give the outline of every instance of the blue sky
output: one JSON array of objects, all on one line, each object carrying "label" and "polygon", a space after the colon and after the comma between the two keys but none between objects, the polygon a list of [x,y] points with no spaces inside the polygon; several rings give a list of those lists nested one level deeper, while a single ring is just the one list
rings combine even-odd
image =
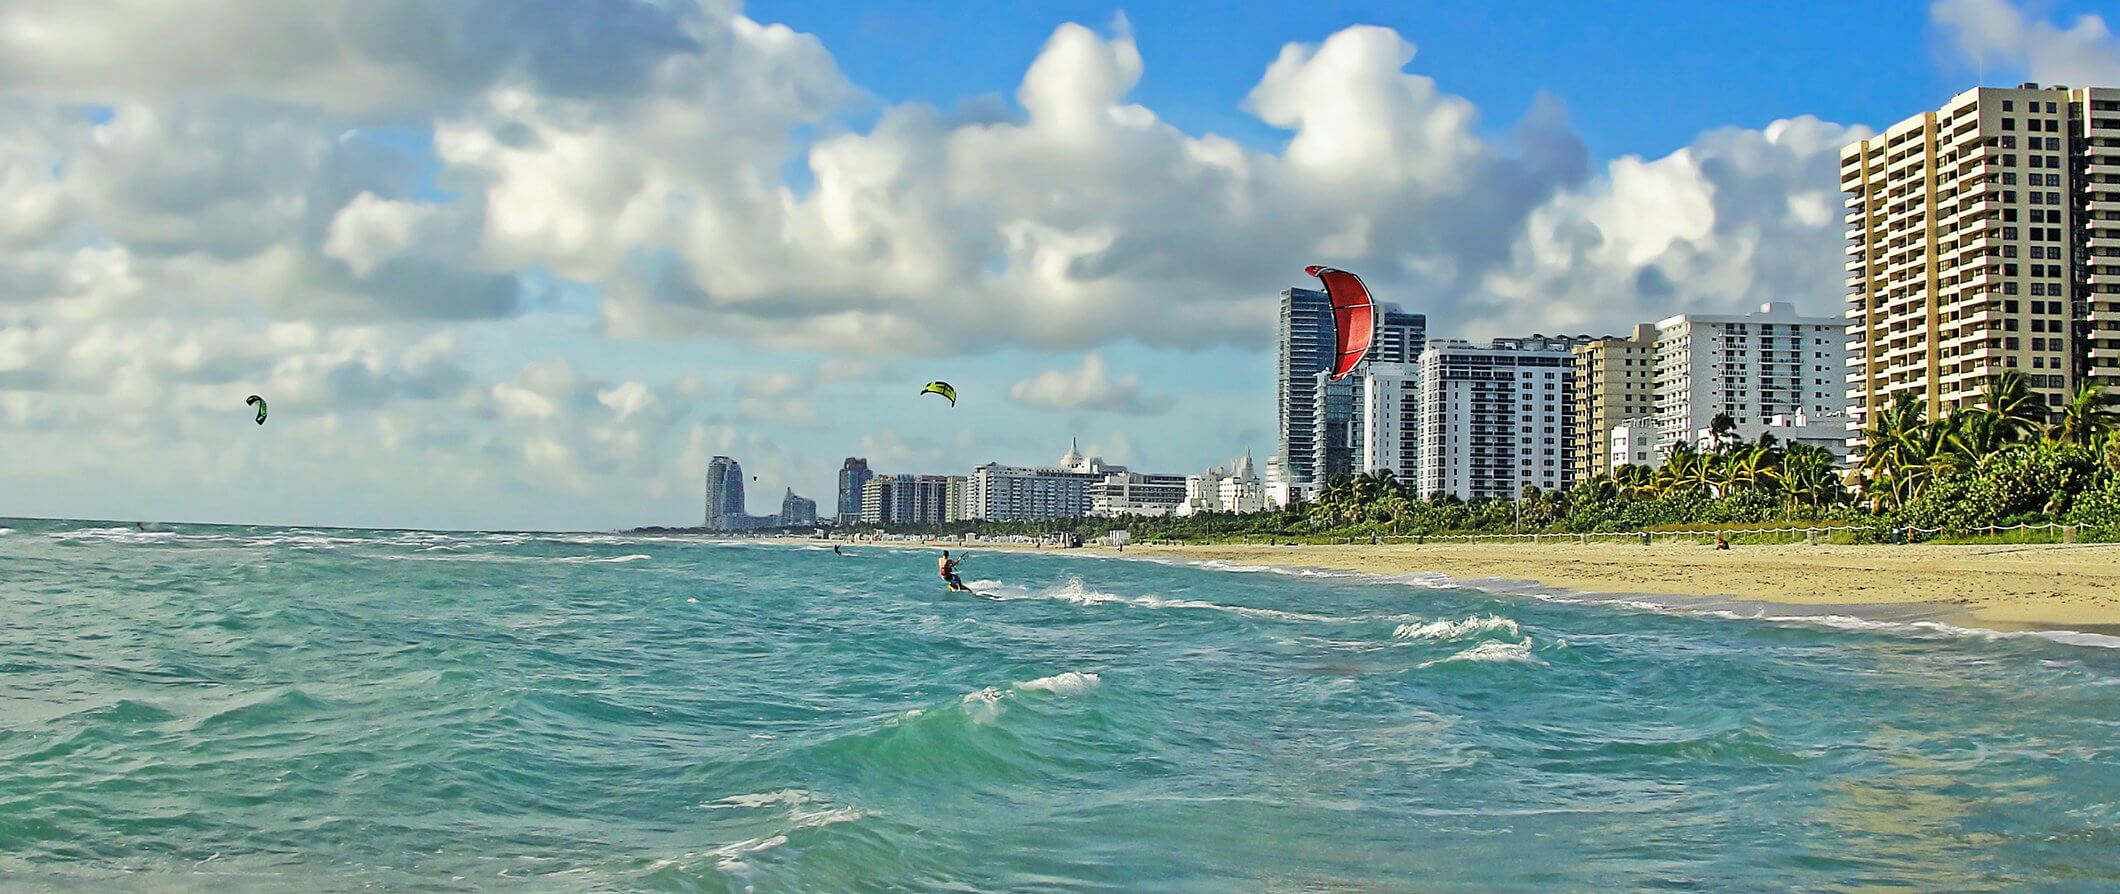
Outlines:
[{"label": "blue sky", "polygon": [[[1775,119],[1807,114],[1834,121],[1875,123],[1939,103],[1971,83],[1978,71],[1940,43],[1924,2],[1865,2],[1857,12],[1840,3],[1673,4],[1653,2],[1559,3],[1513,0],[1476,4],[1437,2],[1171,2],[1137,5],[1085,2],[939,2],[850,10],[846,3],[752,2],[751,14],[814,33],[824,40],[852,79],[889,101],[920,100],[947,106],[972,93],[1008,94],[1057,23],[1072,21],[1103,27],[1123,13],[1151,64],[1134,96],[1185,130],[1224,133],[1264,146],[1286,138],[1239,108],[1265,63],[1290,41],[1315,42],[1352,23],[1391,26],[1420,47],[1415,68],[1478,104],[1494,127],[1514,120],[1540,91],[1561,96],[1596,156],[1660,155],[1714,126],[1760,126]],[[2059,21],[2102,10],[2095,3],[2048,3],[2035,6]],[[1858,48],[1846,23],[1857,15],[1865,22]]]},{"label": "blue sky", "polygon": [[[1356,268],[1389,300],[1429,314],[1434,335],[1620,331],[1636,320],[1785,300],[1825,313],[1841,300],[1836,152],[1843,142],[1940,102],[1979,80],[2120,83],[2120,46],[2092,4],[1959,0],[1865,5],[1858,35],[1839,4],[1267,3],[917,3],[553,0],[532,17],[508,0],[232,1],[209,9],[88,2],[26,7],[0,39],[0,452],[0,514],[332,524],[596,528],[696,521],[705,457],[732,452],[757,476],[751,508],[767,513],[787,485],[828,505],[840,457],[863,453],[883,472],[962,472],[977,462],[1053,460],[1070,439],[1135,467],[1181,473],[1272,448],[1272,305],[1308,262]],[[915,392],[930,378],[955,381],[965,399],[953,410]],[[246,393],[274,400],[270,427],[247,423]]]}]

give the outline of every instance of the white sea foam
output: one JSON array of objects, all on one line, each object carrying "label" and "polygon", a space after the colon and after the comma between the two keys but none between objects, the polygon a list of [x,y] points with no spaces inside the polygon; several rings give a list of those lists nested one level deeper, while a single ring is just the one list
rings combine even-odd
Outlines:
[{"label": "white sea foam", "polygon": [[[820,809],[805,809],[801,806],[813,801],[807,793],[789,790],[761,795],[735,797],[777,799],[731,806],[766,806],[777,803],[788,805],[789,827],[786,832],[749,839],[715,849],[708,853],[716,858],[716,869],[723,873],[748,880],[751,874],[751,867],[745,858],[766,852],[787,844],[791,833],[862,819],[867,813],[855,807],[832,807]],[[786,799],[790,795],[798,796],[793,799]]]},{"label": "white sea foam", "polygon": [[1394,638],[1404,640],[1441,640],[1454,639],[1474,634],[1497,633],[1515,637],[1522,635],[1518,625],[1514,620],[1490,614],[1485,616],[1469,617],[1462,620],[1437,620],[1424,623],[1408,623],[1399,625],[1394,631]]},{"label": "white sea foam", "polygon": [[614,557],[560,557],[554,561],[578,564],[617,564],[651,560],[652,556],[645,554],[628,554]]},{"label": "white sea foam", "polygon": [[1029,691],[1042,691],[1064,696],[1079,695],[1095,689],[1101,684],[1101,678],[1097,673],[1069,671],[1054,675],[1014,684],[1015,689]]},{"label": "white sea foam", "polygon": [[1151,595],[1129,597],[1090,589],[1078,578],[1070,578],[1067,582],[1056,587],[1035,591],[994,581],[981,580],[972,582],[973,588],[1003,599],[1045,599],[1062,601],[1084,606],[1115,604],[1152,609],[1181,609],[1218,611],[1242,616],[1290,621],[1317,622],[1340,622],[1346,620],[1325,615],[1217,603],[1200,600],[1169,598]]},{"label": "white sea foam", "polygon": [[1440,664],[1455,662],[1495,663],[1537,663],[1538,659],[1531,654],[1531,645],[1529,641],[1486,641],[1448,657],[1423,662],[1417,667],[1427,668]]},{"label": "white sea foam", "polygon": [[709,808],[721,809],[734,808],[755,808],[776,805],[792,806],[811,802],[813,798],[811,794],[805,791],[793,789],[784,789],[771,792],[729,796],[703,805]]},{"label": "white sea foam", "polygon": [[[2083,631],[2063,630],[2000,631],[1956,626],[1930,620],[1908,620],[1832,614],[1805,613],[1770,603],[1757,603],[1751,612],[1701,607],[1689,603],[1718,601],[1711,599],[1596,594],[1550,587],[1530,581],[1494,579],[1458,580],[1439,573],[1417,572],[1383,575],[1276,567],[1275,572],[1301,576],[1353,576],[1429,589],[1461,588],[1499,595],[1518,595],[1546,601],[1633,609],[1664,614],[1689,615],[1784,624],[1811,625],[1885,635],[1908,636],[1995,638],[2030,637],[2073,646],[2120,650],[2120,636]],[[1213,570],[1235,570],[1219,559],[1184,563]],[[1168,563],[1144,556],[1138,559],[1128,556],[1120,560]]]}]

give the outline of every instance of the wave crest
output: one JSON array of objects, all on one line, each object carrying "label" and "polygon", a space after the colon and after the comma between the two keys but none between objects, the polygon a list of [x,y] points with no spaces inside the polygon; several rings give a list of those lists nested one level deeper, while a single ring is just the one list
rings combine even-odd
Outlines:
[{"label": "wave crest", "polygon": [[1422,662],[1418,667],[1423,669],[1442,664],[1460,662],[1483,663],[1541,663],[1531,654],[1531,642],[1486,641],[1448,657]]},{"label": "wave crest", "polygon": [[1519,625],[1514,620],[1490,614],[1454,621],[1445,619],[1421,623],[1402,624],[1395,628],[1393,637],[1400,640],[1449,640],[1477,634],[1502,634],[1511,637],[1523,637]]}]

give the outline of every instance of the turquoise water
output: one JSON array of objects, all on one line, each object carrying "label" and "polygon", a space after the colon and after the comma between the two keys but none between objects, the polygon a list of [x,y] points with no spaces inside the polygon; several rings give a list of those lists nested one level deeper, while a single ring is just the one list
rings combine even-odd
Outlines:
[{"label": "turquoise water", "polygon": [[792,547],[585,535],[538,536],[190,527],[163,530],[18,520],[0,538],[0,887],[66,890],[858,890],[1231,891],[1566,890],[2113,890],[2120,885],[2120,650],[2037,638],[1720,619],[1391,581],[977,551],[963,571],[996,601],[943,594],[928,553],[858,546],[846,557]]}]

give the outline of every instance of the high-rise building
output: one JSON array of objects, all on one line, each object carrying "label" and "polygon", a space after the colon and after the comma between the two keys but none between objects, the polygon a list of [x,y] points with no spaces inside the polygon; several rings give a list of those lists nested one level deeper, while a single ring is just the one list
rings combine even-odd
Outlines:
[{"label": "high-rise building", "polygon": [[967,514],[968,476],[947,476],[945,510],[945,521],[956,522],[970,520],[970,516]]},{"label": "high-rise building", "polygon": [[837,516],[842,525],[861,518],[863,491],[872,474],[865,458],[846,457],[838,474]]},{"label": "high-rise building", "polygon": [[1637,324],[1632,337],[1610,337],[1594,339],[1573,348],[1574,385],[1573,432],[1569,459],[1577,482],[1610,470],[1611,430],[1626,420],[1650,414],[1654,411],[1656,326],[1652,324]]},{"label": "high-rise building", "polygon": [[1331,380],[1329,371],[1321,370],[1313,377],[1312,412],[1315,432],[1309,466],[1313,480],[1322,483],[1338,476],[1348,476],[1354,473],[1362,440],[1357,409],[1361,398],[1358,393],[1362,379],[1356,373],[1337,381]]},{"label": "high-rise building", "polygon": [[870,476],[863,488],[862,507],[858,517],[863,524],[893,524],[896,511],[895,479],[891,476]]},{"label": "high-rise building", "polygon": [[902,501],[906,513],[899,521],[919,524],[940,524],[952,521],[948,511],[948,494],[951,480],[949,476],[937,475],[917,475],[913,476],[901,476],[901,483],[907,496]]},{"label": "high-rise building", "polygon": [[[1278,453],[1295,482],[1322,481],[1327,475],[1319,470],[1349,471],[1361,440],[1355,424],[1355,409],[1359,404],[1352,378],[1329,384],[1334,393],[1321,394],[1320,373],[1329,370],[1336,350],[1330,300],[1323,291],[1291,287],[1281,293],[1277,413],[1279,433]],[[1417,358],[1426,339],[1426,316],[1385,305],[1378,318],[1369,361],[1407,364]]]},{"label": "high-rise building", "polygon": [[1791,304],[1776,302],[1744,315],[1681,314],[1657,322],[1655,341],[1656,368],[1655,399],[1659,454],[1666,454],[1678,441],[1696,441],[1720,413],[1730,415],[1740,439],[1753,440],[1784,416],[1782,434],[1789,434],[1788,419],[1833,420],[1833,425],[1844,425],[1847,395],[1841,383],[1848,329],[1841,318],[1803,316]]},{"label": "high-rise building", "polygon": [[1446,493],[1462,498],[1514,498],[1525,484],[1547,489],[1565,489],[1574,482],[1573,467],[1565,460],[1572,433],[1572,349],[1589,338],[1538,336],[1496,339],[1484,346],[1457,340],[1430,341],[1419,363],[1421,438],[1416,493],[1423,497]]},{"label": "high-rise building", "polygon": [[1974,403],[1985,379],[2010,368],[2022,371],[2043,402],[2058,407],[2081,381],[2120,383],[2120,89],[2045,87],[2028,83],[2016,88],[1974,88],[1841,150],[1841,187],[1847,195],[1848,269],[1846,402],[1852,429],[1858,429],[1901,393],[1913,396],[1931,417]]},{"label": "high-rise building", "polygon": [[818,521],[816,501],[797,495],[788,487],[782,502],[778,523],[782,527],[791,527],[813,525]]},{"label": "high-rise building", "polygon": [[1417,370],[1407,363],[1370,363],[1363,371],[1360,391],[1363,401],[1360,416],[1362,448],[1356,471],[1364,473],[1389,470],[1402,482],[1413,483],[1419,476],[1420,419],[1419,414],[1420,391]]},{"label": "high-rise building", "polygon": [[743,473],[739,462],[728,456],[717,455],[711,458],[705,480],[705,501],[704,528],[717,531],[732,531],[744,527],[748,521],[744,492]]}]

